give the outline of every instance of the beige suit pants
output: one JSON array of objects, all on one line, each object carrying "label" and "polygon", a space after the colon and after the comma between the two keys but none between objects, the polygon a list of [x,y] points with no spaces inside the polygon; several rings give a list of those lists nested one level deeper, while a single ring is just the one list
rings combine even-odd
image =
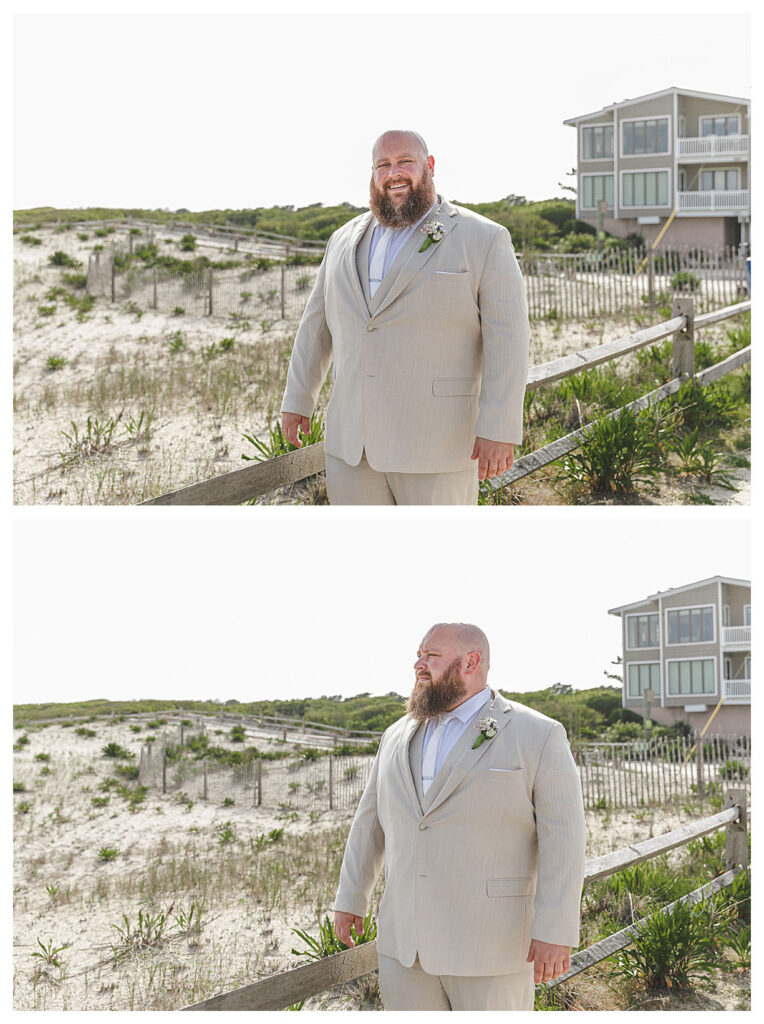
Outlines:
[{"label": "beige suit pants", "polygon": [[533,964],[528,964],[528,970],[517,974],[481,977],[439,976],[428,974],[423,970],[417,957],[412,967],[405,967],[395,959],[379,954],[379,984],[381,996],[386,1010],[512,1010],[531,1011],[534,1004],[534,975]]},{"label": "beige suit pants", "polygon": [[358,466],[351,466],[342,460],[326,454],[326,487],[330,505],[476,505],[478,493],[478,464],[476,459],[473,467],[465,471],[423,474],[383,472],[376,471],[369,466],[364,453]]}]

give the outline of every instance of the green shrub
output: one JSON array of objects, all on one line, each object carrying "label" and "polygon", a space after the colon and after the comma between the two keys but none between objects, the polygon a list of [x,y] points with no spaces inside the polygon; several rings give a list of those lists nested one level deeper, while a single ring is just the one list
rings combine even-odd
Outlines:
[{"label": "green shrub", "polygon": [[55,266],[65,266],[74,268],[82,266],[82,262],[62,251],[58,250],[48,256],[48,263]]},{"label": "green shrub", "polygon": [[103,847],[99,851],[98,856],[99,860],[105,863],[114,860],[119,855],[119,851],[117,848]]},{"label": "green shrub", "polygon": [[64,357],[50,355],[46,361],[46,366],[49,371],[54,372],[62,368],[67,364],[67,359]]},{"label": "green shrub", "polygon": [[191,234],[184,234],[181,239],[179,244],[182,251],[194,251],[196,247],[196,242],[195,237]]},{"label": "green shrub", "polygon": [[110,742],[102,747],[102,756],[110,758],[129,759],[135,757],[135,754],[124,748],[115,742]]},{"label": "green shrub", "polygon": [[20,237],[20,241],[28,245],[38,246],[42,244],[42,240],[32,235],[27,234]]},{"label": "green shrub", "polygon": [[[267,442],[261,440],[252,435],[242,434],[244,438],[254,446],[258,454],[250,455],[242,454],[241,459],[249,461],[264,461],[297,449],[296,447],[286,440],[278,420],[274,425],[269,428],[269,438]],[[322,417],[316,413],[310,419],[310,429],[307,435],[300,429],[300,437],[304,445],[314,444],[323,439],[324,433],[324,422]]]},{"label": "green shrub", "polygon": [[670,284],[673,291],[682,291],[697,292],[700,288],[700,278],[696,275],[689,271],[678,271],[672,276]]},{"label": "green shrub", "polygon": [[713,936],[709,934],[709,907],[704,903],[692,905],[684,902],[661,914],[656,914],[640,922],[640,930],[632,948],[621,951],[617,956],[613,974],[636,979],[650,989],[690,989],[698,979],[708,977],[718,961]]},{"label": "green shrub", "polygon": [[71,287],[79,289],[86,287],[87,283],[87,274],[62,273],[62,280]]},{"label": "green shrub", "polygon": [[[309,960],[319,960],[349,948],[337,938],[333,924],[327,914],[324,921],[318,921],[318,939],[297,928],[290,929],[309,946],[301,951],[292,948],[292,955],[303,956]],[[375,940],[377,933],[377,923],[370,911],[363,919],[362,935],[358,935],[353,925],[351,929],[351,936],[356,946]]]}]

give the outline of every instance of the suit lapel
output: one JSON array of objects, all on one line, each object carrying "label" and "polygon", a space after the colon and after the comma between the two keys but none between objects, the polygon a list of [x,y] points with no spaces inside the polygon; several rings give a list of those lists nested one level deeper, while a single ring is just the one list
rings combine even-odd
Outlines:
[{"label": "suit lapel", "polygon": [[490,711],[487,704],[476,718],[475,723],[481,717],[490,716],[496,720],[498,733],[491,740],[486,739],[475,749],[471,748],[478,735],[477,731],[470,727],[465,730],[466,735],[462,737],[452,753],[457,753],[457,758],[447,775],[442,769],[448,769],[450,757],[439,773],[445,776],[442,784],[435,792],[430,803],[427,798],[435,787],[435,782],[425,798],[424,808],[426,812],[432,811],[452,793],[468,773],[473,770],[502,730],[507,726],[512,716],[511,704],[497,692],[494,692],[493,707]]},{"label": "suit lapel", "polygon": [[[441,204],[440,211],[429,219],[436,219],[443,227],[445,237],[438,242],[430,244],[423,252],[419,251],[425,239],[420,229],[416,230],[395,262],[403,256],[403,263],[396,276],[392,266],[386,275],[369,308],[375,315],[379,313],[394,301],[421,270],[439,245],[447,245],[447,237],[456,225],[459,213],[451,204],[444,200]],[[390,279],[389,286],[385,289],[385,282]]]},{"label": "suit lapel", "polygon": [[403,777],[403,784],[407,795],[414,804],[421,816],[421,807],[414,783],[409,756],[409,746],[420,724],[416,719],[410,718],[405,727],[398,745],[397,756],[399,769]]},{"label": "suit lapel", "polygon": [[373,217],[369,210],[366,214],[362,215],[349,236],[344,255],[345,269],[351,283],[352,290],[365,313],[369,315],[369,310],[359,278],[356,259],[356,251],[361,240]]}]

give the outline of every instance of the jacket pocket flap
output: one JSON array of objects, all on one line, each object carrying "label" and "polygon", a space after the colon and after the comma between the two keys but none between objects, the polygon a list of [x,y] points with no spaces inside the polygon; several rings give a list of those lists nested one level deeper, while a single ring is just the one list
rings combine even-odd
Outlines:
[{"label": "jacket pocket flap", "polygon": [[469,378],[437,378],[433,380],[432,390],[434,396],[439,397],[470,396],[477,394],[478,386],[478,378],[473,377]]},{"label": "jacket pocket flap", "polygon": [[519,897],[529,895],[532,887],[532,877],[508,877],[506,878],[492,878],[487,880],[486,885],[486,892],[488,897]]}]

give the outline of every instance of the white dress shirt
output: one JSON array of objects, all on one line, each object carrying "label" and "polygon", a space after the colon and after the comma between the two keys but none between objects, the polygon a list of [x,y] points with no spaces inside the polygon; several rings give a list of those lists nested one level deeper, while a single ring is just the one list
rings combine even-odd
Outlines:
[{"label": "white dress shirt", "polygon": [[[449,719],[445,730],[436,762],[435,769],[435,775],[456,743],[476,717],[480,710],[491,699],[491,689],[488,686],[452,710],[446,713]],[[424,762],[425,753],[437,726],[437,717],[428,720],[422,747],[422,758]],[[478,736],[478,732],[475,728],[475,740]]]},{"label": "white dress shirt", "polygon": [[[433,212],[437,207],[440,201],[438,196],[435,202],[420,220],[411,226],[395,229],[387,251],[383,269],[383,278],[394,260],[413,233]],[[378,242],[386,227],[376,220],[369,248],[369,268]],[[425,240],[423,235],[422,242]]]}]

